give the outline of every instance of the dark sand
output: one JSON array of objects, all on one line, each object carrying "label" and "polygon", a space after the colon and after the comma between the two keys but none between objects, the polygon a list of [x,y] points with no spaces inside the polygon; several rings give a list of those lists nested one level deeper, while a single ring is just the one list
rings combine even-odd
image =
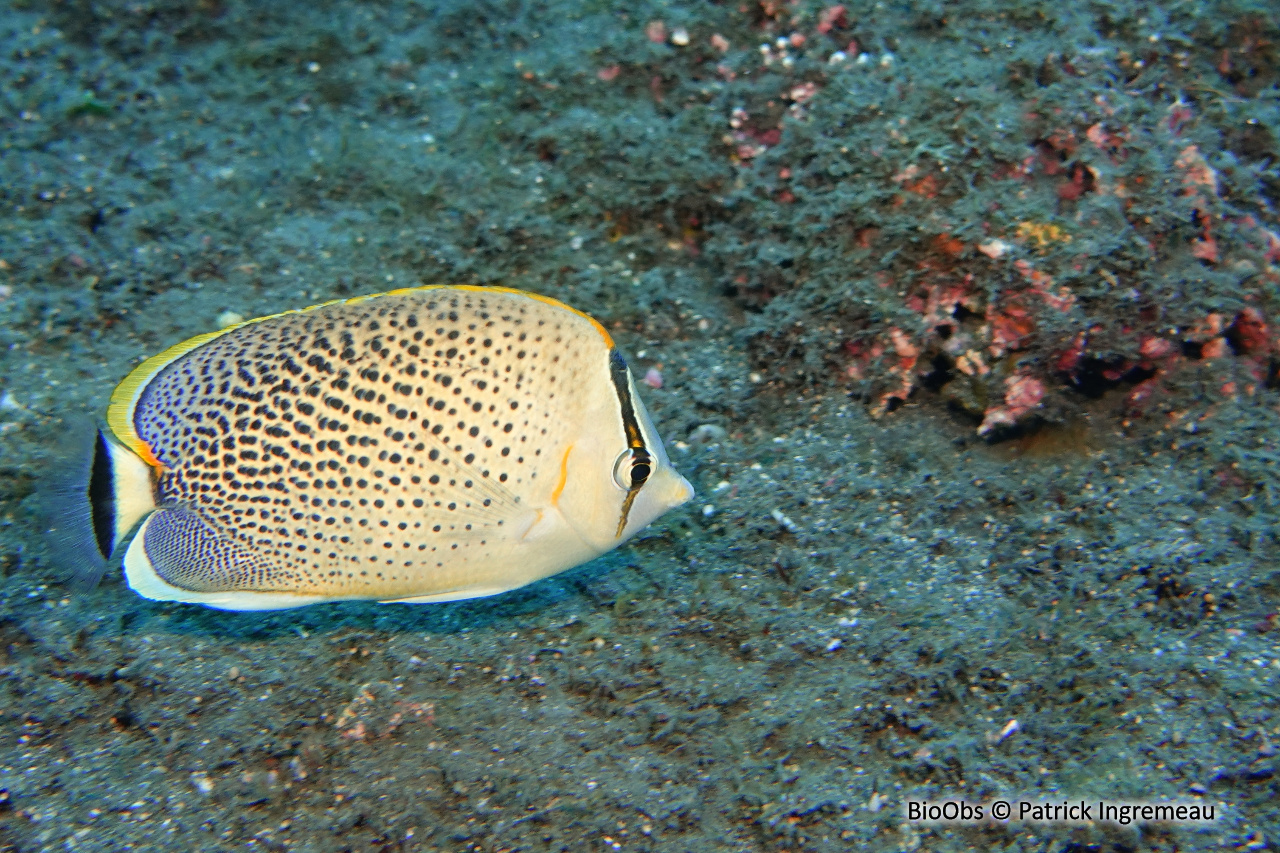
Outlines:
[{"label": "dark sand", "polygon": [[[417,3],[17,2],[3,10],[0,188],[0,850],[655,850],[1266,850],[1280,844],[1280,693],[1276,348],[1271,331],[1280,310],[1280,181],[1277,11],[1267,3],[849,3],[843,15],[818,3]],[[236,614],[140,600],[113,570],[95,591],[71,595],[41,551],[36,493],[49,482],[66,417],[101,414],[115,382],[143,357],[216,326],[225,311],[251,316],[422,282],[499,283],[552,295],[601,318],[641,374],[658,367],[665,385],[643,393],[675,461],[700,494],[624,548],[588,565],[499,598],[436,606],[333,605],[275,614]],[[1179,802],[1215,807],[1209,826],[973,822],[940,826],[908,821],[908,801]]]}]

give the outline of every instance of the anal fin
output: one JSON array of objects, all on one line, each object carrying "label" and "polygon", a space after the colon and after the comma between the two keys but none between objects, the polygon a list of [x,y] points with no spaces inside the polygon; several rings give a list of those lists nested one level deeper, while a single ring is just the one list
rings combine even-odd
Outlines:
[{"label": "anal fin", "polygon": [[165,508],[156,511],[145,520],[126,551],[124,562],[126,580],[131,588],[140,595],[151,600],[200,604],[214,608],[239,611],[281,609],[335,600],[333,596],[301,593],[256,591],[242,588],[255,573],[264,576],[270,572],[270,566],[264,559],[217,532],[192,511],[181,508]]}]

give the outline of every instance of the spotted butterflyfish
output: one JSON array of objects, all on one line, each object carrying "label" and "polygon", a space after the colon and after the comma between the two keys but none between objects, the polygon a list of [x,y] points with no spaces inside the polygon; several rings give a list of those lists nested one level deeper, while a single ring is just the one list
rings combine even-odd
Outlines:
[{"label": "spotted butterflyfish", "polygon": [[265,610],[336,601],[437,602],[498,594],[565,570],[611,550],[694,494],[689,482],[672,467],[630,372],[606,329],[589,316],[551,298],[498,286],[423,286],[338,301],[242,322],[180,343],[140,364],[114,391],[62,524],[62,535],[84,543],[75,574],[92,584],[121,553],[129,587],[148,599],[194,603],[229,610]]}]

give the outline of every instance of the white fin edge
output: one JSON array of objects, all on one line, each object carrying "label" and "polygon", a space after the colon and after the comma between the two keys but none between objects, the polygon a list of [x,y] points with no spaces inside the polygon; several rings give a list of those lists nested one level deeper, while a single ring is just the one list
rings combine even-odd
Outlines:
[{"label": "white fin edge", "polygon": [[[381,604],[416,604],[439,603],[494,596],[525,586],[549,575],[542,574],[520,579],[515,583],[491,586],[474,586],[434,593],[390,599],[373,599],[365,596],[307,595],[277,592],[232,591],[228,592],[197,592],[172,585],[158,575],[145,551],[144,543],[146,527],[156,515],[152,514],[136,530],[123,559],[126,582],[137,594],[149,600],[195,604],[226,611],[258,611],[290,609],[314,604],[373,600]],[[533,531],[536,536],[548,535],[557,529],[571,530],[556,511],[549,510],[540,515],[530,512],[532,524],[526,536]],[[592,553],[584,556],[584,562],[601,554],[595,548]]]},{"label": "white fin edge", "polygon": [[402,598],[378,600],[378,604],[413,604],[442,603],[477,598],[489,597],[501,594],[525,585],[523,583],[516,586],[473,588]]}]

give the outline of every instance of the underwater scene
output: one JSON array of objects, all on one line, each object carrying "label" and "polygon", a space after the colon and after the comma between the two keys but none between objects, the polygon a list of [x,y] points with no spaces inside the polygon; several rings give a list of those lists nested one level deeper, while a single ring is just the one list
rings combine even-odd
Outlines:
[{"label": "underwater scene", "polygon": [[1033,2],[351,0],[9,0],[0,19],[0,851],[369,851],[1263,851],[1280,847],[1280,8],[1264,0]]}]

